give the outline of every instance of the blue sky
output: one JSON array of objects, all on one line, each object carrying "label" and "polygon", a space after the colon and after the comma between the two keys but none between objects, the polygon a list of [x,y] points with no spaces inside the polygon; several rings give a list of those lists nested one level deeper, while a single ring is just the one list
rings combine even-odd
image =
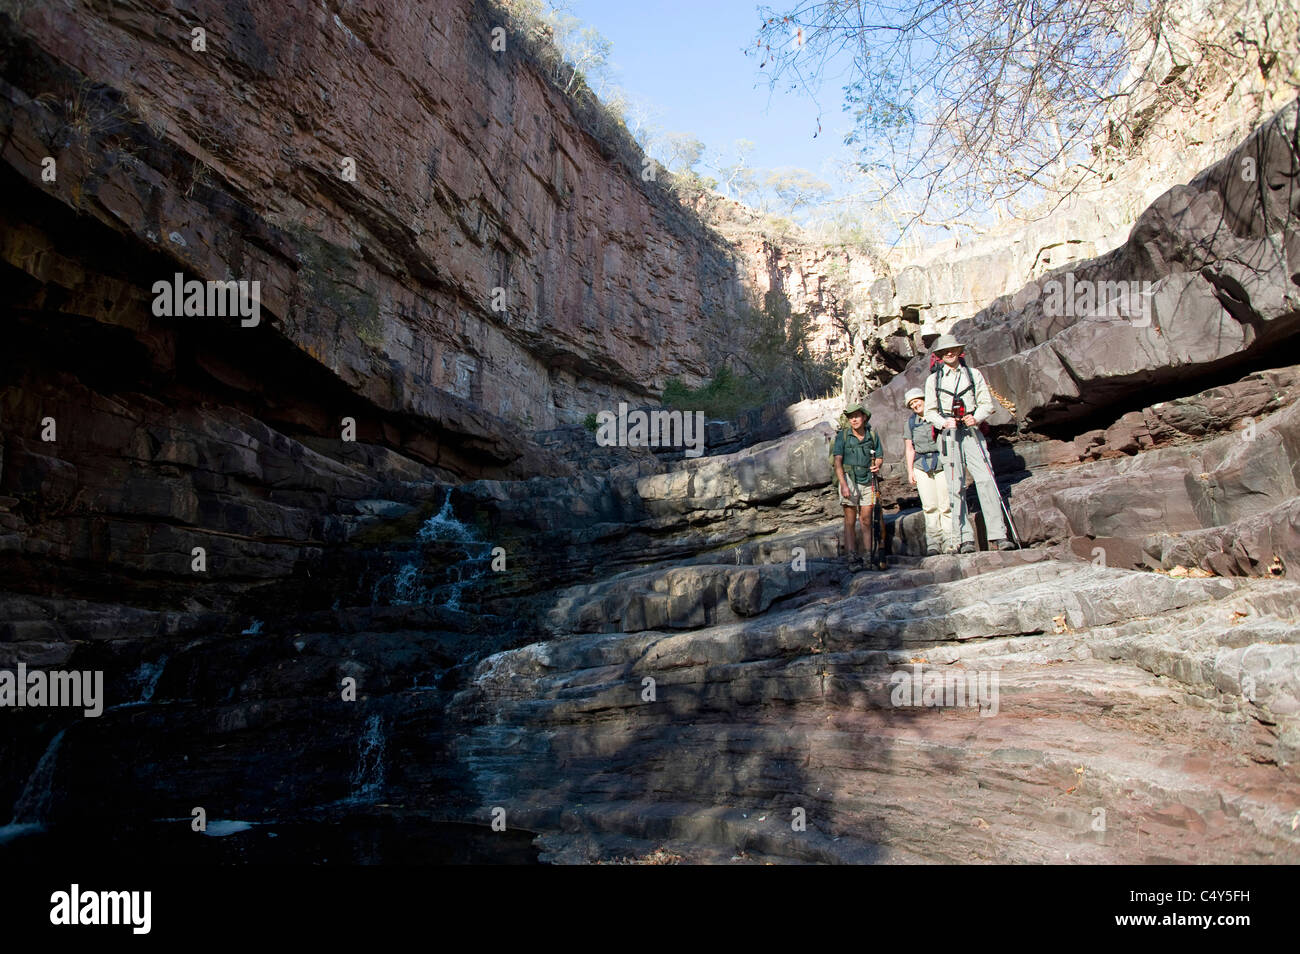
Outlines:
[{"label": "blue sky", "polygon": [[725,150],[729,159],[735,139],[750,139],[757,145],[748,164],[761,168],[795,166],[828,176],[827,160],[848,155],[842,141],[851,119],[841,108],[842,83],[829,82],[821,91],[822,131],[816,138],[818,109],[808,94],[769,90],[765,74],[758,69],[762,57],[746,56],[741,49],[753,43],[760,23],[755,2],[745,0],[570,0],[567,11],[612,41],[611,79],[635,98],[655,108],[654,121],[665,132],[690,132],[712,150]]}]

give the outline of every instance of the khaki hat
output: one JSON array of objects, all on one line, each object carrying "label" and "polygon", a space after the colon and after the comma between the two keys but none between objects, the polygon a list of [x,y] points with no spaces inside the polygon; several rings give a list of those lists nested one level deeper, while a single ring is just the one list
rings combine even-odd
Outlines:
[{"label": "khaki hat", "polygon": [[964,350],[965,345],[957,340],[956,337],[950,334],[943,334],[935,341],[931,347],[931,351],[935,353],[939,353],[952,348],[959,348]]},{"label": "khaki hat", "polygon": [[849,406],[844,412],[845,417],[850,416],[856,412],[860,412],[864,414],[867,419],[869,419],[871,415],[870,413],[861,402],[859,402]]},{"label": "khaki hat", "polygon": [[905,395],[904,402],[905,406],[910,404],[914,399],[925,399],[924,391],[920,388],[915,388],[915,387],[908,390]]}]

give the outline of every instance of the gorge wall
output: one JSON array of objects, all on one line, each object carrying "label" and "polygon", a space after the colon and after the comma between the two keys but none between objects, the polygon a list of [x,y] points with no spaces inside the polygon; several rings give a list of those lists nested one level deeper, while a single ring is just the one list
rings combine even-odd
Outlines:
[{"label": "gorge wall", "polygon": [[[4,161],[9,187],[30,212],[7,230],[6,264],[35,296],[14,303],[27,311],[71,312],[105,327],[144,332],[164,352],[193,332],[176,321],[149,321],[152,282],[181,270],[187,277],[261,281],[262,328],[237,340],[237,351],[264,353],[277,347],[353,392],[378,420],[411,422],[490,442],[512,425],[540,428],[575,421],[622,398],[646,399],[675,374],[697,382],[742,342],[732,316],[745,297],[729,249],[658,187],[618,161],[616,144],[596,139],[587,122],[529,59],[517,35],[495,50],[492,30],[505,21],[486,3],[369,4],[356,10],[304,1],[249,9],[204,1],[161,12],[151,4],[18,5],[4,16]],[[74,234],[113,252],[99,271],[70,245]],[[41,179],[46,156],[57,162],[57,180]],[[52,264],[69,257],[85,263],[76,272]],[[203,30],[203,50],[194,50],[193,30]]]},{"label": "gorge wall", "polygon": [[[743,304],[748,274],[784,280],[786,260],[726,246],[609,156],[524,58],[493,52],[486,6],[191,5],[87,4],[0,13],[0,183],[7,188],[0,250],[7,349],[0,358],[0,665],[103,671],[107,707],[96,719],[51,707],[8,712],[0,744],[0,803],[15,806],[0,846],[6,861],[119,852],[170,860],[441,860],[504,807],[511,834],[470,847],[468,860],[608,861],[668,847],[688,860],[1223,862],[1300,860],[1300,602],[1292,568],[1300,563],[1297,103],[1292,103],[1199,174],[1156,198],[1116,250],[1065,266],[1081,282],[1147,282],[1151,314],[1050,314],[1043,283],[1018,287],[954,328],[1021,416],[996,418],[998,471],[1027,546],[1018,552],[927,557],[898,459],[901,391],[924,375],[924,357],[898,350],[895,377],[869,398],[887,447],[887,570],[864,572],[844,564],[827,452],[838,402],[791,407],[776,439],[686,461],[609,447],[576,458],[522,434],[622,397],[641,398],[666,375],[700,376],[745,343],[724,316]],[[174,275],[263,281],[261,322],[155,316],[151,283]],[[999,713],[892,701],[897,673],[1002,681]],[[190,837],[192,806],[203,805],[227,838]],[[492,287],[516,307],[492,311]],[[335,173],[356,158],[356,183]]]},{"label": "gorge wall", "polygon": [[[576,464],[530,435],[624,400],[643,401],[674,374],[696,383],[745,343],[746,328],[732,320],[746,294],[730,248],[620,154],[624,142],[595,137],[593,119],[550,85],[516,34],[494,49],[495,8],[467,3],[367,4],[364,10],[303,2],[259,6],[200,1],[160,10],[150,3],[10,4],[0,9],[0,178],[5,193],[0,249],[5,294],[0,499],[3,558],[14,578],[45,592],[116,593],[154,605],[221,606],[269,581],[298,576],[325,551],[385,517],[437,509],[435,483],[479,477],[574,473]],[[190,280],[258,282],[259,319],[158,316],[153,286],[178,274]],[[189,565],[196,546],[211,559],[202,575]]]}]

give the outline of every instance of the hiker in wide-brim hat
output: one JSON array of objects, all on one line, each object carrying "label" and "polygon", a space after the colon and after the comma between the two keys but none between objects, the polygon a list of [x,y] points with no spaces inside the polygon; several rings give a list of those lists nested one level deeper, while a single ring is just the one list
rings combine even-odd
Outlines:
[{"label": "hiker in wide-brim hat", "polygon": [[[873,509],[877,502],[872,477],[880,471],[883,454],[882,445],[878,434],[867,424],[870,414],[862,403],[849,404],[844,413],[850,427],[838,431],[832,449],[835,473],[840,493],[840,503],[844,510],[844,550],[846,558],[855,565],[862,562],[862,552],[869,549]],[[861,523],[861,549],[859,545],[857,527]]]},{"label": "hiker in wide-brim hat", "polygon": [[904,455],[909,482],[917,488],[924,515],[926,539],[925,551],[927,556],[937,555],[942,551],[955,551],[959,543],[953,539],[950,497],[945,473],[933,427],[924,417],[925,394],[922,388],[911,388],[905,394],[904,403],[912,413],[903,423]]},{"label": "hiker in wide-brim hat", "polygon": [[979,427],[997,408],[982,372],[968,365],[963,355],[966,346],[953,335],[944,333],[933,343],[932,352],[940,358],[927,378],[924,393],[924,417],[934,428],[948,488],[953,527],[951,541],[960,553],[974,552],[976,548],[969,522],[965,490],[968,474],[974,480],[991,548],[1003,550],[1015,548],[1008,539],[1001,500],[989,462],[988,451]]}]

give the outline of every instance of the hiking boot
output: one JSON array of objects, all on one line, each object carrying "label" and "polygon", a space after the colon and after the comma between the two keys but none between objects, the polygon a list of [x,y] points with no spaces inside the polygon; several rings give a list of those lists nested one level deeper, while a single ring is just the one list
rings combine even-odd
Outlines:
[{"label": "hiking boot", "polygon": [[990,544],[991,548],[1002,551],[1007,551],[1015,549],[1015,545],[1006,538],[993,540]]},{"label": "hiking boot", "polygon": [[969,542],[962,543],[957,552],[960,554],[967,554],[974,553],[976,549],[974,542]]}]

